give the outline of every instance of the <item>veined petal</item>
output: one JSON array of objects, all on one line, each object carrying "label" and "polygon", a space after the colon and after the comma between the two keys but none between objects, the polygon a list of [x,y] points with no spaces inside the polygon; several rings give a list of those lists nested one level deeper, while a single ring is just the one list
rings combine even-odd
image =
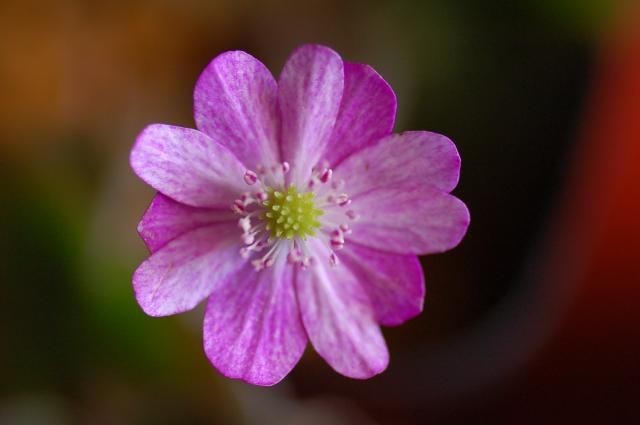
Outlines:
[{"label": "veined petal", "polygon": [[[312,344],[318,353],[338,372],[349,377],[363,379],[371,377],[383,371],[387,366],[389,357],[386,345],[373,311],[368,295],[363,288],[362,283],[345,267],[330,268],[328,261],[319,260],[306,270],[298,270],[296,274],[296,289],[303,323]],[[327,258],[329,254],[325,245],[315,239],[309,241],[309,247],[318,259]]]},{"label": "veined petal", "polygon": [[451,195],[426,185],[406,186],[383,187],[371,190],[353,199],[354,210],[360,215],[359,219],[350,224],[353,231],[347,238],[358,243],[381,250],[395,253],[420,255],[443,252],[456,246],[465,234],[470,221],[468,209],[463,202]]},{"label": "veined petal", "polygon": [[205,68],[196,85],[194,93],[194,112],[196,124],[199,129],[232,151],[246,166],[254,169],[259,164],[272,164],[277,162],[279,158],[278,137],[279,121],[277,105],[277,83],[268,69],[257,59],[242,51],[231,51],[220,54]]},{"label": "veined petal", "polygon": [[306,346],[307,338],[301,322],[292,281],[292,267],[288,266],[285,261],[279,261],[272,267],[256,272],[250,265],[213,292],[210,297],[204,321],[204,345],[206,354],[213,365],[224,375],[231,378],[238,378],[251,384],[268,386],[276,384],[286,376],[299,360]]},{"label": "veined petal", "polygon": [[343,61],[337,53],[327,47],[315,45],[306,45],[296,50],[285,64],[279,82],[278,93],[282,124],[281,141],[281,149],[284,159],[292,165],[290,180],[301,184],[307,179],[313,166],[321,159],[332,132],[339,110],[344,87],[344,78]]},{"label": "veined petal", "polygon": [[333,132],[326,149],[325,159],[334,167],[350,154],[367,146],[390,134],[394,124],[397,104],[395,94],[387,82],[371,67],[367,65],[345,62],[344,67],[345,80],[344,91],[339,112]]},{"label": "veined petal", "polygon": [[182,203],[197,207],[229,208],[234,198],[244,190],[243,177],[246,169],[231,152],[200,131],[168,125],[155,124],[146,127],[138,137],[130,155],[130,162],[133,169],[141,179],[158,191]]},{"label": "veined petal", "polygon": [[169,242],[140,265],[133,275],[133,282],[136,299],[143,310],[150,316],[166,316],[190,310],[211,293],[214,288],[238,270],[244,262],[238,251],[241,243],[236,226],[229,223],[221,223],[192,230]]},{"label": "veined petal", "polygon": [[349,190],[349,194],[353,197],[382,185],[389,187],[403,185],[409,186],[422,185],[427,185],[444,192],[449,192],[457,185],[460,169],[460,158],[456,148],[452,141],[443,135],[424,131],[413,131],[399,134],[394,134],[379,141],[374,145],[365,148],[355,153],[343,161],[335,170],[337,176],[346,180]]},{"label": "veined petal", "polygon": [[209,224],[222,222],[237,221],[237,217],[228,209],[215,209],[191,207],[177,202],[159,192],[153,199],[138,225],[137,229],[144,242],[152,253],[158,250],[168,242],[188,231]]},{"label": "veined petal", "polygon": [[396,326],[420,314],[423,307],[425,293],[424,276],[420,263],[417,257],[413,255],[399,255],[368,248],[350,241],[344,249],[340,251],[339,255],[341,266],[347,267],[355,276],[369,296],[378,323],[388,326]]}]

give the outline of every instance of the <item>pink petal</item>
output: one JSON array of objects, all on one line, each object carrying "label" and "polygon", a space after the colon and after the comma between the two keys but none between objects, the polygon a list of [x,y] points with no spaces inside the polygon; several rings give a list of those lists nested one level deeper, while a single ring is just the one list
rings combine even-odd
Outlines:
[{"label": "pink petal", "polygon": [[198,208],[192,207],[179,203],[164,195],[157,193],[138,225],[137,230],[147,246],[152,253],[158,250],[168,242],[188,231],[209,224],[227,221],[237,221],[237,217],[230,209],[219,210],[221,209]]},{"label": "pink petal", "polygon": [[348,239],[379,250],[403,254],[415,254],[419,255],[446,251],[456,246],[465,234],[470,220],[468,211],[464,203],[455,197],[426,185],[412,186],[381,187],[354,198],[353,209],[361,216],[351,224],[352,234],[348,235]]},{"label": "pink petal", "polygon": [[424,276],[418,257],[411,255],[397,255],[368,248],[350,241],[339,253],[340,263],[349,269],[355,276],[369,296],[378,323],[388,326],[396,326],[418,315],[422,311],[425,293]]},{"label": "pink petal", "polygon": [[274,385],[284,378],[299,360],[306,346],[307,338],[300,319],[292,281],[292,268],[284,261],[280,261],[270,268],[257,272],[249,265],[211,294],[205,315],[204,328],[204,343],[205,351],[212,364],[224,375],[231,378],[238,378],[255,385]]},{"label": "pink petal", "polygon": [[363,289],[363,284],[346,267],[340,266],[333,268],[329,265],[327,248],[316,239],[309,241],[309,246],[315,256],[316,261],[309,269],[296,271],[296,288],[303,323],[312,344],[318,353],[338,372],[349,377],[362,379],[371,377],[383,371],[388,363],[388,351],[378,324],[377,324],[367,292]]},{"label": "pink petal", "polygon": [[395,94],[387,82],[371,67],[363,64],[345,63],[344,67],[345,79],[344,92],[337,120],[331,137],[326,149],[326,158],[332,166],[336,166],[346,157],[352,153],[369,145],[390,134],[393,128],[397,104]]},{"label": "pink petal", "polygon": [[194,112],[196,124],[199,129],[229,149],[247,166],[253,169],[259,164],[269,165],[278,161],[278,135],[279,121],[277,105],[277,83],[267,68],[259,61],[247,53],[240,51],[231,51],[220,54],[208,65],[201,75],[196,85],[194,95]]},{"label": "pink petal", "polygon": [[193,230],[169,242],[140,265],[133,275],[133,284],[138,303],[146,313],[152,316],[165,316],[190,310],[211,293],[217,285],[226,280],[228,276],[236,271],[245,261],[239,254],[241,243],[238,228],[228,223],[221,223]]},{"label": "pink petal", "polygon": [[327,47],[315,45],[306,45],[296,50],[285,64],[279,83],[279,103],[282,121],[281,146],[284,160],[288,161],[292,166],[290,177],[293,182],[303,184],[308,177],[313,166],[321,159],[332,132],[340,106],[344,85],[343,62],[339,55]]},{"label": "pink petal", "polygon": [[196,130],[161,124],[147,126],[138,137],[130,155],[130,162],[133,169],[141,179],[158,191],[182,203],[197,207],[208,207],[229,208],[234,199],[247,188],[242,179],[246,169],[231,152],[204,134]]},{"label": "pink petal", "polygon": [[346,159],[335,171],[335,176],[347,180],[345,188],[352,197],[381,185],[387,186],[410,185],[428,185],[441,191],[449,192],[457,185],[460,169],[460,158],[456,148],[452,141],[443,135],[424,131],[416,131],[390,135],[372,146],[367,147],[355,153]]}]

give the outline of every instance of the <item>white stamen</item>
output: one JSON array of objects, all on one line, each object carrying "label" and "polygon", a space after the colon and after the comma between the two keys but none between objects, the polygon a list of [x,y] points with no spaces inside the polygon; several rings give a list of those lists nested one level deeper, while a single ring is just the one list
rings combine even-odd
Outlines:
[{"label": "white stamen", "polygon": [[247,216],[240,219],[239,218],[238,225],[241,229],[242,229],[244,233],[248,233],[251,228],[251,224],[250,217]]}]

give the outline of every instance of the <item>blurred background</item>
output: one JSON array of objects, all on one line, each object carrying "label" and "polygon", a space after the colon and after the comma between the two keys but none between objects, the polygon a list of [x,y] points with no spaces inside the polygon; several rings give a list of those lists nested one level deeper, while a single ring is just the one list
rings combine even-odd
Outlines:
[{"label": "blurred background", "polygon": [[[365,1],[315,0],[253,2],[246,0],[118,0],[105,2],[73,0],[3,0],[0,6],[0,412],[0,425],[301,424],[639,424],[637,405],[640,376],[640,30],[640,5],[634,1],[592,0],[482,0]],[[384,329],[392,360],[386,373],[368,381],[352,381],[333,372],[310,348],[290,376],[274,388],[257,388],[223,378],[208,363],[201,347],[202,310],[164,319],[147,318],[136,304],[130,282],[132,271],[148,255],[134,228],[154,193],[129,170],[128,153],[138,132],[148,123],[161,122],[193,127],[191,91],[200,72],[217,53],[240,48],[263,60],[276,76],[293,48],[309,41],[332,46],[347,60],[372,64],[394,88],[400,102],[395,130],[427,129],[451,136],[463,157],[462,181],[454,193],[469,205],[473,222],[460,247],[448,253],[422,258],[428,288],[424,314],[400,327]]]}]

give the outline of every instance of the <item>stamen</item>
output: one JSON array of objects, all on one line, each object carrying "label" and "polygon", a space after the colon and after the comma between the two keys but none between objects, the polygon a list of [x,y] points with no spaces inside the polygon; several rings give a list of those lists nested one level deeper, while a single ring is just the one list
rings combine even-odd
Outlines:
[{"label": "stamen", "polygon": [[[286,252],[286,262],[298,265],[303,269],[310,267],[316,260],[307,246],[306,239],[310,237],[316,238],[331,249],[327,259],[332,267],[338,266],[337,251],[343,248],[345,244],[344,236],[351,233],[350,227],[339,218],[345,216],[350,220],[355,220],[360,216],[353,210],[342,211],[338,216],[338,208],[346,207],[352,203],[347,193],[343,193],[344,181],[340,179],[333,179],[333,171],[326,160],[314,167],[306,188],[299,192],[295,185],[286,185],[285,175],[292,168],[287,161],[276,164],[256,166],[256,172],[247,169],[243,177],[247,185],[260,185],[256,191],[243,193],[232,204],[233,211],[239,215],[238,226],[242,230],[241,239],[245,246],[240,249],[240,255],[250,261],[256,270],[261,270],[274,264],[277,259]],[[266,254],[258,258],[251,257],[269,246]]]},{"label": "stamen", "polygon": [[263,191],[259,191],[254,193],[254,197],[255,197],[257,201],[262,202],[266,201],[268,198],[268,196],[266,192]]},{"label": "stamen", "polygon": [[359,215],[353,210],[348,210],[345,214],[349,219],[354,221],[358,219],[359,217]]},{"label": "stamen", "polygon": [[241,200],[236,200],[233,205],[232,208],[234,211],[240,214],[244,214],[246,212],[244,204]]},{"label": "stamen", "polygon": [[340,179],[341,180],[333,180],[332,184],[331,185],[332,189],[337,191],[342,189],[343,188],[345,184],[344,180]]},{"label": "stamen", "polygon": [[346,193],[341,193],[335,200],[335,202],[340,206],[345,206],[350,204],[352,202],[351,201]]},{"label": "stamen", "polygon": [[289,263],[294,264],[298,263],[303,260],[300,252],[299,250],[295,248],[290,250],[287,259]]},{"label": "stamen", "polygon": [[337,266],[338,264],[338,258],[335,252],[331,251],[329,258],[330,265],[333,267]]},{"label": "stamen", "polygon": [[256,173],[250,170],[247,170],[244,175],[244,180],[247,185],[253,185],[258,181],[258,177]]},{"label": "stamen", "polygon": [[249,217],[244,217],[240,219],[239,218],[238,225],[243,231],[245,233],[249,232],[249,231],[251,228],[251,222]]},{"label": "stamen", "polygon": [[322,172],[322,173],[319,178],[322,183],[326,183],[331,179],[332,173],[332,169],[328,168]]},{"label": "stamen", "polygon": [[334,249],[339,250],[343,248],[344,246],[344,240],[341,234],[339,237],[332,237],[330,240],[330,244]]}]

